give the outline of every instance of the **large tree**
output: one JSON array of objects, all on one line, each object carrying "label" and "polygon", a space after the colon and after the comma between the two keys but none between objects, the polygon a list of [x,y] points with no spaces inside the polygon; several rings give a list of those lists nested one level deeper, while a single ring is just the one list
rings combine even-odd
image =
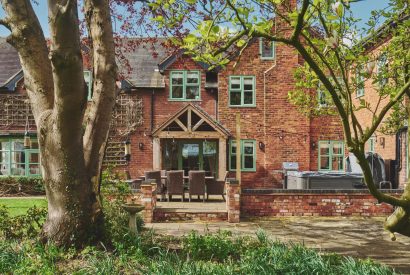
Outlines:
[{"label": "large tree", "polygon": [[[403,110],[400,106],[406,94],[410,95],[409,59],[410,55],[410,21],[408,17],[410,13],[410,5],[408,0],[391,0],[388,10],[373,11],[366,30],[357,27],[358,19],[353,16],[349,6],[356,1],[342,0],[222,0],[218,1],[196,0],[157,0],[151,5],[156,15],[156,21],[160,27],[166,27],[171,35],[176,26],[189,32],[183,40],[174,39],[197,59],[219,67],[229,62],[229,56],[239,57],[252,39],[260,38],[293,47],[303,58],[305,62],[296,72],[296,89],[290,95],[290,99],[309,115],[317,112],[316,90],[320,87],[331,101],[331,108],[322,108],[319,112],[335,113],[340,116],[345,136],[345,141],[349,151],[355,154],[363,171],[365,181],[370,192],[379,202],[385,202],[397,207],[396,211],[386,220],[385,228],[392,233],[397,232],[410,237],[410,184],[407,184],[401,197],[395,197],[380,191],[374,183],[370,166],[365,157],[365,144],[392,112],[392,108]],[[356,99],[356,91],[362,88],[363,81],[367,79],[375,84],[376,104]],[[357,115],[364,110],[369,111],[373,118],[370,124],[364,125]],[[387,63],[377,74],[373,72],[374,65],[381,56],[385,56]],[[380,41],[390,41],[379,47],[380,53],[371,53],[370,48],[380,45]],[[376,27],[382,20],[387,22],[381,30]]]},{"label": "large tree", "polygon": [[104,145],[107,137],[112,111],[115,101],[117,70],[115,59],[113,34],[109,4],[109,0],[84,0],[83,7],[88,36],[91,40],[90,47],[93,71],[93,100],[87,105],[87,89],[83,74],[83,59],[79,25],[78,4],[76,0],[48,0],[48,15],[50,38],[46,40],[30,0],[0,0],[6,15],[0,19],[0,24],[11,30],[7,41],[17,49],[24,75],[24,81],[36,123],[41,157],[42,174],[44,179],[48,204],[48,216],[43,228],[42,234],[43,240],[52,241],[59,245],[80,245],[98,238],[103,219],[100,200],[97,194],[98,181],[101,167]]}]

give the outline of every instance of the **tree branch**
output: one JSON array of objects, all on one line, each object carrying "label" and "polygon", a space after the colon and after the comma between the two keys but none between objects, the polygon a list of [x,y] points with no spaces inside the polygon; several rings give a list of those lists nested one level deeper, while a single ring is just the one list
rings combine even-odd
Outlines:
[{"label": "tree branch", "polygon": [[32,109],[36,123],[39,129],[40,117],[43,111],[51,109],[53,104],[53,82],[51,66],[48,56],[48,50],[45,38],[42,29],[35,13],[32,7],[30,0],[0,0],[7,18],[1,20],[1,24],[7,27],[12,32],[7,40],[10,44],[16,48],[19,56],[24,75],[24,80],[27,92],[31,103]]},{"label": "tree branch", "polygon": [[[92,41],[93,67],[93,94],[92,101],[87,110],[85,121],[86,127],[83,139],[85,158],[85,162],[89,175],[94,175],[99,174],[98,170],[104,154],[104,145],[107,139],[113,110],[115,103],[117,68],[115,60],[114,42],[113,35],[110,12],[108,1],[92,0],[86,0],[84,5],[87,23],[88,32]],[[92,179],[95,190],[97,190],[98,184],[98,179]]]},{"label": "tree branch", "polygon": [[294,40],[298,40],[301,32],[302,32],[304,25],[304,17],[309,6],[309,0],[303,0],[302,7],[300,12],[298,15],[297,22],[292,35],[291,40],[296,41]]}]

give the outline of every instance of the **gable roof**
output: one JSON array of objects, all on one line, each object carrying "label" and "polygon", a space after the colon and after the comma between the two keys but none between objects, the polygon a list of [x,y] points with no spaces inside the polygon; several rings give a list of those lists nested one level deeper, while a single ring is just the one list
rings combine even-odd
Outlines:
[{"label": "gable roof", "polygon": [[9,90],[14,89],[14,87],[10,87],[10,83],[14,80],[21,70],[21,66],[17,52],[6,40],[6,38],[0,37],[0,88],[5,88]]},{"label": "gable roof", "polygon": [[[174,123],[179,117],[185,113],[190,111],[195,113],[199,117],[201,121],[198,122],[197,125],[191,125],[193,129],[186,129],[189,131],[195,131],[195,128],[199,128],[201,124],[205,122],[207,124],[211,127],[217,132],[226,138],[227,138],[231,135],[230,131],[221,124],[200,107],[195,104],[189,103],[183,107],[173,115],[171,116],[156,129],[152,133],[153,136],[156,136],[170,125]],[[178,120],[177,124],[181,123]]]},{"label": "gable roof", "polygon": [[[158,64],[158,67],[160,71],[161,72],[165,71],[167,68],[173,64],[181,57],[185,54],[185,50],[181,49],[182,50],[179,50],[175,53],[171,54]],[[202,67],[203,69],[208,70],[210,66],[207,64],[203,62],[194,61],[198,64],[198,65]]]}]

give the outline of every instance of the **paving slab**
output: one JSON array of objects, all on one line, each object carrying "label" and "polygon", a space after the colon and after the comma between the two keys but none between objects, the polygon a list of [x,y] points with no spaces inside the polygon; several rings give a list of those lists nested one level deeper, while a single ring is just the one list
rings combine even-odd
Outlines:
[{"label": "paving slab", "polygon": [[185,235],[194,230],[200,233],[211,232],[216,232],[219,230],[230,230],[236,235],[254,235],[258,229],[263,229],[271,238],[285,242],[302,243],[309,247],[317,249],[322,252],[335,252],[343,255],[347,255],[362,258],[371,258],[393,267],[398,271],[406,274],[410,274],[410,238],[397,234],[397,241],[391,241],[388,233],[383,230],[383,224],[384,218],[342,217],[335,218],[313,217],[291,217],[287,218],[249,219],[237,224],[232,224],[225,222],[220,222],[208,223],[202,222],[180,223],[159,223],[147,224],[146,227],[154,229],[159,234],[178,236]]}]

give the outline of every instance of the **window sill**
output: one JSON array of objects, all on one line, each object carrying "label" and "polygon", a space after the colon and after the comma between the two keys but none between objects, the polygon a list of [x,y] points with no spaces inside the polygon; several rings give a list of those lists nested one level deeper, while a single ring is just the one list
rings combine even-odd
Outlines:
[{"label": "window sill", "polygon": [[187,102],[185,101],[192,102],[200,102],[203,100],[199,99],[172,99],[168,98],[168,101],[171,102]]},{"label": "window sill", "polygon": [[256,105],[228,105],[229,108],[256,108]]}]

